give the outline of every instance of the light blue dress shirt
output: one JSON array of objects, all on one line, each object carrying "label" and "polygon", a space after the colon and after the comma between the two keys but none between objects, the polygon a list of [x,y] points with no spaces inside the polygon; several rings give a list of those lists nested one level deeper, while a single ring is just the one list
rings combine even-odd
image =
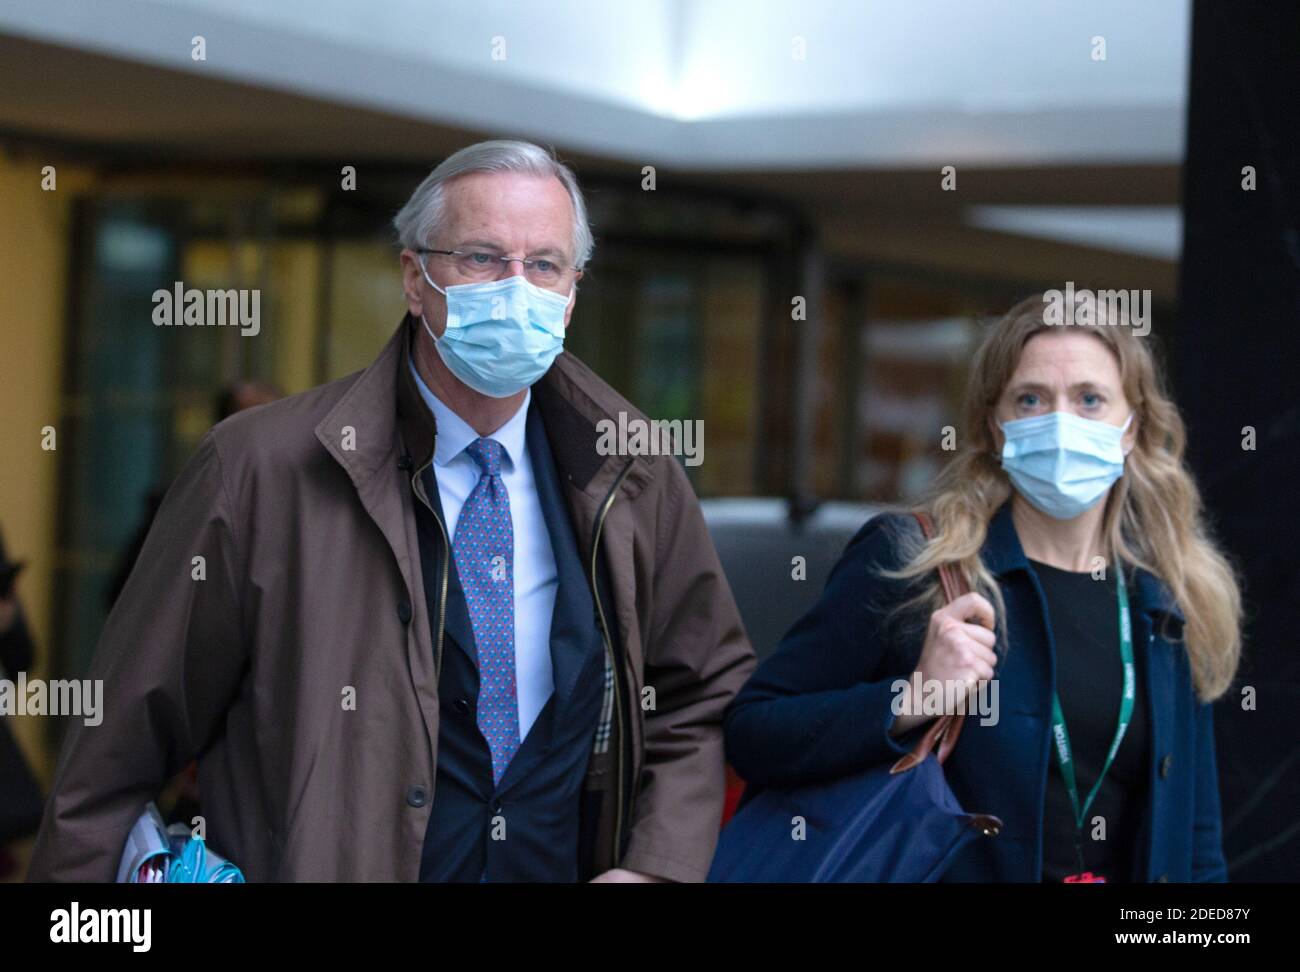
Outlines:
[{"label": "light blue dress shirt", "polygon": [[[508,492],[514,539],[515,659],[521,742],[554,690],[550,643],[550,633],[558,583],[558,573],[526,443],[526,421],[532,393],[529,389],[519,410],[490,437],[504,448],[501,478]],[[481,476],[480,466],[463,450],[480,435],[426,386],[412,361],[411,369],[421,394],[436,419],[437,434],[433,466],[450,543],[462,508]]]}]

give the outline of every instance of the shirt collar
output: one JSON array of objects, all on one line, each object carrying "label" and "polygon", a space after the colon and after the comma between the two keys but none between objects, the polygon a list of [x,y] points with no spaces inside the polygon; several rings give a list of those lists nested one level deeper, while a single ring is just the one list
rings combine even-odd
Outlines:
[{"label": "shirt collar", "polygon": [[[434,416],[437,432],[434,461],[439,467],[444,467],[463,452],[465,448],[481,436],[431,391],[421,377],[412,358],[410,368],[421,396]],[[503,425],[488,437],[498,442],[504,449],[507,461],[513,466],[517,465],[526,447],[526,418],[531,399],[531,389],[527,389],[523,402],[517,412]]]}]

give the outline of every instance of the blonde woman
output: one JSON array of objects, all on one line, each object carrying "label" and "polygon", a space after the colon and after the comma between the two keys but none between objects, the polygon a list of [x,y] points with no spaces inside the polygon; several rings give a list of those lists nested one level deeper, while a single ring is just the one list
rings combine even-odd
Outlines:
[{"label": "blonde woman", "polygon": [[[1043,320],[1043,300],[1022,301],[988,331],[973,361],[956,455],[918,508],[932,514],[936,536],[927,544],[907,510],[874,516],[848,545],[816,606],[793,627],[730,705],[725,721],[728,760],[753,789],[824,781],[898,759],[938,711],[965,705],[965,726],[945,769],[948,781],[965,810],[1001,816],[1002,833],[975,842],[957,855],[945,881],[1225,881],[1211,702],[1227,691],[1240,657],[1240,597],[1234,572],[1208,535],[1196,487],[1183,460],[1185,428],[1166,391],[1149,343],[1118,311],[1093,305],[1092,326],[1051,326]],[[951,562],[966,576],[972,592],[944,607],[934,569]]]}]

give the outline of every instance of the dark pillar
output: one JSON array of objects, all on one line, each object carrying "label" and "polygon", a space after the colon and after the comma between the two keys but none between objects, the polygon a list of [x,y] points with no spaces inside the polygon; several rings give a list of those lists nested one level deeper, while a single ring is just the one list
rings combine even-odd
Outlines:
[{"label": "dark pillar", "polygon": [[[1234,689],[1215,707],[1226,852],[1231,880],[1300,881],[1300,628],[1296,621],[1300,597],[1300,4],[1196,0],[1193,10],[1188,139],[1185,172],[1185,231],[1178,332],[1172,351],[1177,397],[1189,427],[1190,455],[1218,534],[1244,574],[1248,611],[1246,659]],[[1241,687],[1257,688],[1258,710],[1242,711]],[[1242,189],[1246,165],[1255,168],[1255,190]],[[1255,451],[1243,450],[1246,426],[1255,429]]]}]

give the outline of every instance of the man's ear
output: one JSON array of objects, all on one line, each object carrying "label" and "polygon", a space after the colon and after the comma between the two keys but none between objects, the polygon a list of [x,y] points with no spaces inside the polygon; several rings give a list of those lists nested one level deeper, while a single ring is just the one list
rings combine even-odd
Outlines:
[{"label": "man's ear", "polygon": [[413,317],[418,317],[423,311],[422,299],[420,293],[420,285],[421,271],[418,258],[410,249],[403,249],[399,258],[402,272],[403,294],[408,303],[408,309]]}]

